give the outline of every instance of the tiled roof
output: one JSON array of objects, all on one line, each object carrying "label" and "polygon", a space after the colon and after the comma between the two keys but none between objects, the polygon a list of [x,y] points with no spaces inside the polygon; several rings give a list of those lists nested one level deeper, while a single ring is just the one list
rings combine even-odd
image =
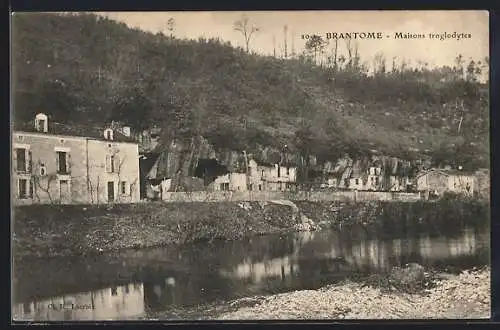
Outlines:
[{"label": "tiled roof", "polygon": [[[99,140],[105,140],[103,133],[108,126],[99,127],[99,126],[88,124],[90,125],[80,125],[68,124],[53,122],[49,121],[49,125],[47,133],[40,132],[36,130],[33,123],[14,123],[14,131],[34,132],[34,133],[70,136],[86,137]],[[125,136],[119,130],[114,130],[113,141],[118,142],[133,142],[137,143],[133,138]]]}]

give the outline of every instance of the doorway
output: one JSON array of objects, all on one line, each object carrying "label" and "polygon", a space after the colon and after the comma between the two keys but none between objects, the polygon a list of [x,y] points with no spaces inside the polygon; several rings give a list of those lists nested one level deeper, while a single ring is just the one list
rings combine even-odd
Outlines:
[{"label": "doorway", "polygon": [[107,184],[108,198],[108,202],[114,202],[115,198],[114,183],[113,181],[109,181]]},{"label": "doorway", "polygon": [[63,204],[67,204],[71,203],[71,194],[70,185],[68,180],[61,180],[59,181],[60,185],[60,191],[59,189],[60,197],[60,203]]}]

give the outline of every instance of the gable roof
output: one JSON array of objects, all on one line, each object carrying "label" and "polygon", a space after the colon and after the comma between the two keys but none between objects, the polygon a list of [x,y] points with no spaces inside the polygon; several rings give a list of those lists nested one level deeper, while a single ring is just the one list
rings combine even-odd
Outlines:
[{"label": "gable roof", "polygon": [[[48,127],[48,133],[37,131],[32,123],[14,123],[13,131],[19,131],[49,135],[60,135],[69,136],[86,137],[98,140],[109,141],[104,138],[103,131],[111,126],[108,125],[100,127],[92,124],[85,125],[79,124],[67,124],[50,121]],[[123,133],[115,129],[113,138],[113,142],[121,142],[138,143],[133,138],[123,135]]]},{"label": "gable roof", "polygon": [[452,170],[442,169],[430,169],[425,171],[424,171],[417,174],[416,177],[417,179],[425,175],[430,174],[437,174],[445,176],[455,175],[468,176],[472,176],[475,174],[471,173],[465,172],[458,170],[450,169]]}]

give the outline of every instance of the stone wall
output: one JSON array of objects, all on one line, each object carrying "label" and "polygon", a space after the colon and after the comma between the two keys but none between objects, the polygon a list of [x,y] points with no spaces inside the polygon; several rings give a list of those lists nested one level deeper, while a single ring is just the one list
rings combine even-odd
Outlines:
[{"label": "stone wall", "polygon": [[241,191],[237,192],[229,191],[198,191],[194,192],[167,192],[162,195],[165,202],[218,202],[241,201],[258,201],[281,200],[286,200],[323,201],[416,201],[421,200],[421,195],[417,193],[383,192],[361,191],[347,191],[325,192],[306,192],[302,191],[296,192],[266,191]]}]

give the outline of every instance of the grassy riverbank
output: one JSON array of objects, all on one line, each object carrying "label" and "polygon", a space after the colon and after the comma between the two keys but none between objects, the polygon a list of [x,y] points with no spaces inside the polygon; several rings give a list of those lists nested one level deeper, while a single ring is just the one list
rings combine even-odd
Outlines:
[{"label": "grassy riverbank", "polygon": [[449,231],[468,223],[489,222],[489,205],[485,202],[474,200],[445,200],[437,202],[422,202],[414,203],[392,202],[349,203],[339,202],[295,202],[292,206],[284,204],[249,202],[201,203],[146,203],[110,206],[83,206],[33,205],[14,208],[13,217],[13,240],[14,258],[18,260],[31,257],[48,257],[97,253],[132,248],[140,248],[171,244],[184,244],[198,241],[218,239],[234,240],[243,237],[267,234],[359,225],[372,228],[381,234],[418,230],[425,227],[445,228]]}]

